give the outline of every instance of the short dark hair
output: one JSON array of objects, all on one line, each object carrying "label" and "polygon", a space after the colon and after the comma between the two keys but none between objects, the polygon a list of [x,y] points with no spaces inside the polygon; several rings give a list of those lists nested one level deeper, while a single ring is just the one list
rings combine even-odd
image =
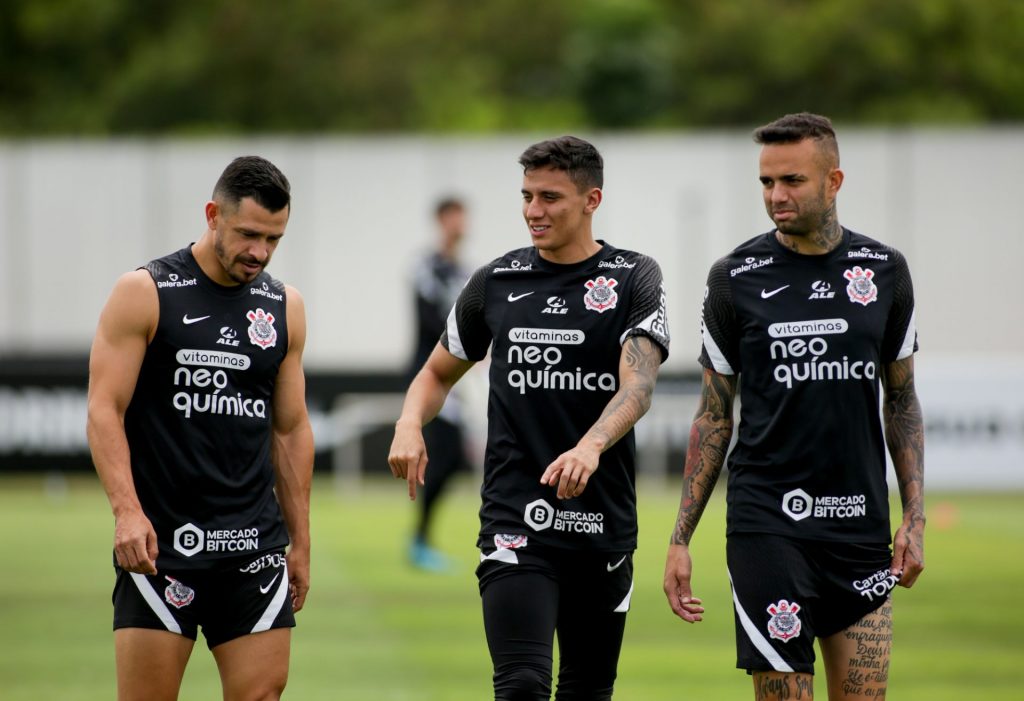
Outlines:
[{"label": "short dark hair", "polygon": [[523,152],[518,161],[524,169],[524,173],[536,168],[549,167],[564,171],[580,191],[590,187],[601,188],[603,184],[603,160],[597,149],[590,143],[577,137],[567,135],[532,145]]},{"label": "short dark hair", "polygon": [[277,212],[290,205],[290,184],[282,172],[271,162],[258,156],[243,156],[234,159],[225,169],[218,180],[213,191],[213,199],[219,200],[228,205],[235,206],[245,197],[251,197],[257,204],[271,212]]},{"label": "short dark hair", "polygon": [[463,211],[465,208],[463,201],[459,198],[454,196],[446,196],[437,201],[434,212],[438,219],[450,211]]},{"label": "short dark hair", "polygon": [[823,116],[807,112],[803,112],[784,116],[756,129],[753,133],[754,142],[761,144],[777,144],[796,143],[808,138],[817,141],[822,151],[832,157],[837,166],[839,162],[839,151],[835,132],[831,120]]}]

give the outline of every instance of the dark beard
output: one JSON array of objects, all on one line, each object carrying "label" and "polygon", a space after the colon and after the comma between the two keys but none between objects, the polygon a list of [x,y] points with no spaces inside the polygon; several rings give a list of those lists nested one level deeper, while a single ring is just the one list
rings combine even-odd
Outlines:
[{"label": "dark beard", "polygon": [[226,275],[232,280],[240,285],[248,284],[262,271],[263,267],[250,279],[243,274],[239,275],[233,272],[234,263],[249,262],[260,264],[256,261],[237,257],[233,261],[228,261],[226,253],[221,240],[219,236],[214,236],[214,240],[213,245],[216,256]]}]

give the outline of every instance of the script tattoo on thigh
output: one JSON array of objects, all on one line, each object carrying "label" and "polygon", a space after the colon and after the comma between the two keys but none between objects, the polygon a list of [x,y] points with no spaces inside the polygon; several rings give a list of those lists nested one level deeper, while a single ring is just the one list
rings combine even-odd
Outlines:
[{"label": "script tattoo on thigh", "polygon": [[754,675],[755,701],[772,701],[794,699],[805,701],[813,701],[813,676],[801,673],[787,674],[775,674],[762,673]]},{"label": "script tattoo on thigh", "polygon": [[856,644],[856,651],[848,662],[848,674],[843,683],[843,692],[849,696],[861,696],[865,698],[882,699],[886,697],[892,637],[892,613],[891,600],[887,600],[878,610],[866,616],[843,633],[844,637]]}]

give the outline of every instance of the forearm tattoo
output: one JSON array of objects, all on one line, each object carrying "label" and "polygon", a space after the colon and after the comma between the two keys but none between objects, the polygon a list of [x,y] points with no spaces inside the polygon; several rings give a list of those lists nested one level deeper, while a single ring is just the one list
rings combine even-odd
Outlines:
[{"label": "forearm tattoo", "polygon": [[877,611],[845,630],[842,634],[846,639],[854,643],[856,647],[847,663],[847,675],[842,684],[842,688],[847,697],[854,696],[877,699],[885,698],[889,672],[892,637],[892,611],[891,600],[887,600]]},{"label": "forearm tattoo", "polygon": [[733,423],[733,404],[737,385],[735,376],[722,375],[705,369],[703,378],[701,400],[691,428],[684,469],[682,492],[678,517],[670,542],[674,544],[688,544],[707,504],[723,467],[732,435]]},{"label": "forearm tattoo", "polygon": [[622,380],[619,390],[612,398],[597,421],[588,432],[588,436],[596,439],[606,448],[621,439],[649,409],[657,377],[661,364],[661,352],[653,341],[643,336],[632,336],[624,344],[623,359],[628,372],[622,373]]},{"label": "forearm tattoo", "polygon": [[885,380],[885,397],[883,409],[887,441],[892,458],[905,514],[913,520],[924,520],[924,427],[921,407],[915,391],[912,359],[890,363],[883,376]]}]

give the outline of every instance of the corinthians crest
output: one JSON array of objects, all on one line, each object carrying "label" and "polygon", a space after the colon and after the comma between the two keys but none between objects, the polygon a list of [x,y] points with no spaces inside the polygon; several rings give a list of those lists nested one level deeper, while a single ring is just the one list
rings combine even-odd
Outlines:
[{"label": "corinthians crest", "polygon": [[856,302],[865,306],[868,304],[877,300],[878,288],[873,282],[874,272],[870,269],[855,266],[850,270],[846,270],[843,275],[849,282],[846,289],[851,302]]},{"label": "corinthians crest", "polygon": [[195,593],[193,589],[168,576],[164,576],[170,583],[165,589],[164,594],[165,600],[170,604],[179,609],[191,603],[195,597]]},{"label": "corinthians crest", "polygon": [[619,283],[614,279],[600,276],[595,279],[587,281],[585,285],[588,290],[584,297],[584,303],[586,308],[601,313],[616,306],[618,296],[613,288]]},{"label": "corinthians crest", "polygon": [[276,330],[273,326],[274,318],[273,314],[266,313],[262,308],[257,308],[256,310],[247,312],[246,317],[251,323],[248,329],[248,333],[250,340],[253,344],[265,349],[272,347],[276,344],[277,336]]},{"label": "corinthians crest", "polygon": [[801,610],[801,606],[795,602],[791,603],[784,599],[767,607],[767,612],[772,615],[767,624],[767,628],[771,638],[778,639],[784,642],[799,635],[801,628],[801,622],[796,614]]}]

